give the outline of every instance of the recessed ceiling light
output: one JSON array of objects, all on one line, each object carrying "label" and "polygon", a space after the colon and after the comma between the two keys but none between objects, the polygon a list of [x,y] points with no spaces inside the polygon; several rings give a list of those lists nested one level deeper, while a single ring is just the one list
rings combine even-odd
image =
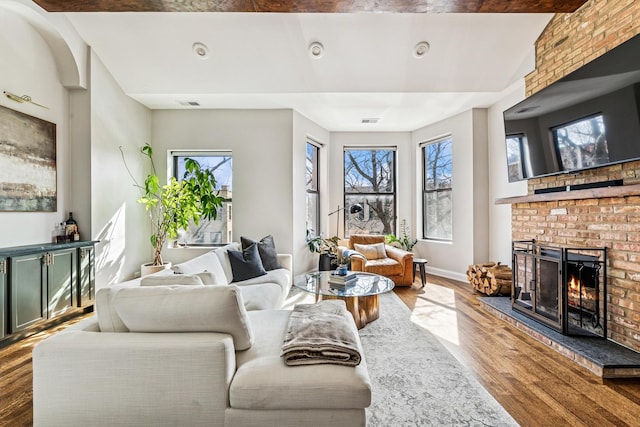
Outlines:
[{"label": "recessed ceiling light", "polygon": [[207,59],[209,56],[209,48],[204,44],[200,42],[195,42],[192,46],[193,51],[199,59]]},{"label": "recessed ceiling light", "polygon": [[323,45],[319,42],[312,42],[309,46],[309,51],[310,55],[314,58],[321,58],[323,54],[324,50],[324,49]]},{"label": "recessed ceiling light", "polygon": [[429,43],[425,41],[421,41],[415,45],[413,54],[415,58],[421,58],[425,56],[429,51],[430,49],[430,45]]}]

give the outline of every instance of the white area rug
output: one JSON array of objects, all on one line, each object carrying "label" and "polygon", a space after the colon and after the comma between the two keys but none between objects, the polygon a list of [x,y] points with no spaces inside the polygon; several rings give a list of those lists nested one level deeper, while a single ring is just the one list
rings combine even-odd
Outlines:
[{"label": "white area rug", "polygon": [[411,321],[411,310],[392,292],[380,296],[380,318],[359,330],[372,383],[373,393],[372,405],[367,411],[367,427],[439,426],[518,426],[515,421],[430,332]]}]

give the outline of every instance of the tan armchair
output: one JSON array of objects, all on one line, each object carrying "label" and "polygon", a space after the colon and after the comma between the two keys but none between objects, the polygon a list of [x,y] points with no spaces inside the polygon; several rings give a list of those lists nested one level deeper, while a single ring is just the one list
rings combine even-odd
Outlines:
[{"label": "tan armchair", "polygon": [[[339,255],[341,256],[345,251],[351,258],[351,270],[356,271],[363,271],[382,275],[391,279],[398,286],[411,286],[413,281],[413,253],[385,244],[385,239],[383,235],[351,235],[346,247],[340,247]],[[355,245],[377,245],[378,246],[368,246],[365,248]]]}]

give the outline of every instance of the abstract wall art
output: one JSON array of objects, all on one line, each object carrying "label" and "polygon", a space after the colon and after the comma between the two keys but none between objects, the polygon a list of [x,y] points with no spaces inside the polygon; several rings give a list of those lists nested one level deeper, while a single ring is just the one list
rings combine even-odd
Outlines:
[{"label": "abstract wall art", "polygon": [[0,106],[0,211],[47,212],[57,211],[56,133],[56,125],[38,118]]}]

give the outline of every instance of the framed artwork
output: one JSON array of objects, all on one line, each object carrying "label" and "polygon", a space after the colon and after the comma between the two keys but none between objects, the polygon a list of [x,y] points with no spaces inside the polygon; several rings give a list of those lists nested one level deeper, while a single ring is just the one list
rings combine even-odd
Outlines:
[{"label": "framed artwork", "polygon": [[56,125],[52,123],[0,106],[0,211],[47,212],[57,211],[56,133]]}]

